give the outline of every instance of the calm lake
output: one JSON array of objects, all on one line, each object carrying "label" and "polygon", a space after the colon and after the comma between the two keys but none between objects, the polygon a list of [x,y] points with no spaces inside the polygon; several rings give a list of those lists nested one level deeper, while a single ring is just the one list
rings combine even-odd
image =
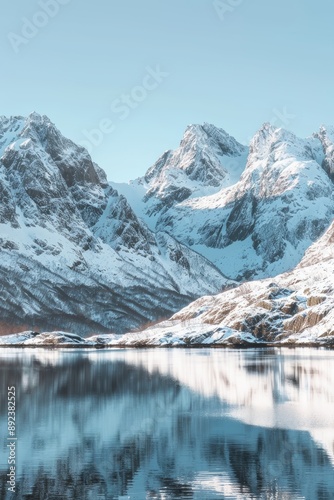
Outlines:
[{"label": "calm lake", "polygon": [[[0,433],[2,444],[0,471],[0,499],[48,500],[73,499],[79,500],[214,499],[334,499],[334,351],[310,349],[277,349],[240,350],[220,349],[204,349],[86,350],[2,349],[0,353],[1,384]],[[7,387],[16,388],[16,495],[8,490],[8,472]]]}]

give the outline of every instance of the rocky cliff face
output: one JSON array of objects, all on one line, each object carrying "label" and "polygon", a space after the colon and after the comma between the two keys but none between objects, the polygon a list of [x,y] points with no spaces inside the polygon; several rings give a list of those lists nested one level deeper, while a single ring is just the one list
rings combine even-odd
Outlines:
[{"label": "rocky cliff face", "polygon": [[108,185],[105,174],[91,159],[86,150],[63,137],[47,117],[33,113],[26,119],[22,117],[0,118],[0,286],[1,292],[0,317],[4,326],[12,323],[31,327],[68,329],[82,333],[96,331],[113,331],[120,332],[169,314],[195,297],[220,290],[227,281],[215,267],[204,258],[162,232],[155,236],[136,216],[124,197]]},{"label": "rocky cliff face", "polygon": [[334,180],[334,127],[330,126],[328,127],[322,126],[319,132],[313,135],[315,138],[319,139],[322,145],[323,149],[324,156],[322,161],[322,165],[324,169],[333,182]]},{"label": "rocky cliff face", "polygon": [[[244,147],[222,130],[208,124],[188,126],[178,150],[166,152],[143,177],[117,190],[83,148],[64,138],[47,117],[34,113],[27,117],[0,118],[0,285],[1,289],[0,316],[2,330],[7,332],[10,327],[72,330],[77,333],[124,332],[170,315],[201,295],[211,295],[236,285],[224,276],[240,281],[262,279],[213,298],[205,297],[172,319],[171,326],[177,337],[181,321],[191,319],[188,341],[215,341],[238,337],[240,341],[285,339],[296,333],[331,335],[332,284],[331,279],[333,228],[328,229],[334,218],[333,176],[334,128],[324,127],[310,139],[300,139],[290,132],[265,124],[254,137],[249,148]],[[212,338],[212,325],[217,325],[216,336]],[[299,265],[292,273],[276,277],[283,272],[290,271]],[[327,230],[326,234],[315,245],[311,245]],[[163,328],[157,334],[159,339],[164,338]]]},{"label": "rocky cliff face", "polygon": [[202,125],[190,125],[186,130],[179,147],[174,151],[166,151],[148,171],[144,177],[137,180],[135,184],[144,185],[146,190],[144,200],[147,204],[147,215],[153,215],[159,212],[165,212],[168,208],[197,194],[209,193],[214,192],[218,189],[233,183],[241,173],[248,149],[230,136],[223,130],[206,123]]},{"label": "rocky cliff face", "polygon": [[[175,152],[168,152],[149,170],[144,178],[132,183],[134,189],[140,184],[146,191],[140,204],[136,199],[136,207],[140,207],[141,214],[154,229],[164,229],[180,241],[208,258],[226,275],[237,280],[263,278],[291,270],[298,264],[307,248],[326,230],[333,219],[334,211],[333,182],[333,143],[334,133],[331,128],[321,128],[319,133],[308,139],[300,139],[290,132],[265,124],[255,135],[248,149],[242,146],[224,132],[209,125],[191,127],[187,129],[180,146]],[[132,202],[130,185],[127,190],[128,200]]]},{"label": "rocky cliff face", "polygon": [[271,279],[249,282],[215,296],[200,298],[173,316],[170,320],[158,324],[136,335],[127,334],[118,339],[106,337],[103,341],[116,345],[192,345],[196,344],[211,345],[215,344],[238,345],[248,345],[256,343],[276,342],[284,345],[316,343],[320,345],[334,345],[334,222],[322,237],[311,246],[298,266],[290,273],[283,274]]}]

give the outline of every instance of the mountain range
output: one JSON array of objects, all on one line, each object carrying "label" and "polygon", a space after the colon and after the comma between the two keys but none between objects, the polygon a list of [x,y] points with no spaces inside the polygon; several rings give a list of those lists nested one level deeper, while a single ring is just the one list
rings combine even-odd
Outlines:
[{"label": "mountain range", "polygon": [[[292,342],[334,335],[332,308],[333,304],[334,178],[334,128],[324,126],[310,138],[302,139],[283,129],[265,123],[246,147],[222,130],[210,124],[188,126],[176,151],[166,151],[142,177],[126,184],[108,182],[104,171],[94,163],[86,150],[64,137],[47,117],[33,113],[27,117],[0,118],[0,313],[2,333],[26,330],[64,330],[82,335],[107,333],[119,334],[142,328],[145,323],[173,317],[139,334],[128,334],[122,337],[124,343],[183,344],[273,341]],[[107,335],[102,342],[120,342],[121,338]]]},{"label": "mountain range", "polygon": [[[128,201],[153,230],[166,230],[179,241],[210,259],[227,277],[238,281],[273,276],[294,268],[300,261],[308,247],[323,234],[333,219],[334,209],[333,184],[333,153],[334,129],[322,127],[319,133],[308,139],[300,139],[290,132],[265,124],[255,135],[247,149],[223,131],[211,125],[188,127],[178,150],[166,152],[144,176],[126,186],[118,185],[119,192],[126,192]],[[138,200],[138,187],[144,191],[144,195]]]},{"label": "mountain range", "polygon": [[208,293],[215,293],[230,283],[212,263],[163,231],[152,232],[134,213],[124,196],[120,195],[108,184],[105,174],[91,159],[86,150],[63,137],[47,117],[34,113],[27,117],[0,118],[0,191],[1,195],[0,218],[0,315],[3,331],[25,327],[39,329],[64,329],[80,333],[109,331],[122,332],[136,328],[146,322],[166,317],[195,298]]}]

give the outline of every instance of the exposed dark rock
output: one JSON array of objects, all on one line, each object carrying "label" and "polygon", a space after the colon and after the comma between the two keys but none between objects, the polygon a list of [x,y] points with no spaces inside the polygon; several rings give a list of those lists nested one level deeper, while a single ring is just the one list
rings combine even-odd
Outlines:
[{"label": "exposed dark rock", "polygon": [[0,224],[6,224],[11,231],[0,239],[0,322],[7,325],[14,324],[30,328],[71,330],[82,334],[114,331],[118,333],[134,329],[147,322],[168,316],[202,294],[218,292],[228,281],[209,261],[168,236],[158,238],[135,214],[125,198],[109,186],[104,172],[91,159],[87,151],[62,136],[47,117],[33,113],[28,117],[0,118],[0,146],[1,150],[0,179]]}]

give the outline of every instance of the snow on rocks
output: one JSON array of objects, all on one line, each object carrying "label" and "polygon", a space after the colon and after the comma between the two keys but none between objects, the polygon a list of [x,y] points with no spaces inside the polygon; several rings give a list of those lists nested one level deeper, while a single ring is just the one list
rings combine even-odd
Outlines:
[{"label": "snow on rocks", "polygon": [[47,117],[34,113],[26,117],[0,118],[0,193],[1,197],[0,218],[0,317],[3,322],[35,326],[43,330],[62,329],[85,335],[93,330],[102,333],[110,331],[123,332],[137,327],[146,322],[169,316],[195,298],[208,293],[217,293],[229,282],[212,263],[162,231],[156,236],[138,219],[125,198],[108,185],[105,173],[94,163],[86,150],[64,137]]},{"label": "snow on rocks", "polygon": [[[29,332],[12,337],[1,337],[4,344],[55,345],[70,344],[107,346],[179,345],[237,345],[253,343],[333,342],[333,253],[334,231],[332,223],[334,214],[333,178],[334,133],[332,127],[323,127],[312,138],[300,139],[290,132],[265,124],[255,135],[248,149],[222,130],[208,124],[188,126],[178,149],[164,153],[142,178],[116,190],[85,150],[64,137],[47,117],[33,113],[27,117],[0,118],[0,293],[0,316],[3,323],[24,324],[50,333],[36,334]],[[135,333],[129,333],[146,323],[169,317],[178,310],[170,319]],[[89,341],[83,338],[92,332],[97,332]],[[257,280],[237,286],[236,282]],[[75,332],[72,338],[62,330]]]},{"label": "snow on rocks", "polygon": [[[300,262],[305,251],[328,227],[334,217],[334,206],[332,168],[333,136],[330,129],[322,128],[319,133],[308,139],[301,139],[283,129],[265,123],[251,141],[249,149],[239,144],[225,132],[209,124],[189,126],[177,151],[165,153],[147,172],[146,176],[118,189],[127,193],[129,202],[153,230],[163,229],[178,240],[207,258],[231,279],[239,281],[270,277],[292,269]],[[202,177],[209,167],[213,179]],[[140,203],[139,185],[143,191]]]}]

